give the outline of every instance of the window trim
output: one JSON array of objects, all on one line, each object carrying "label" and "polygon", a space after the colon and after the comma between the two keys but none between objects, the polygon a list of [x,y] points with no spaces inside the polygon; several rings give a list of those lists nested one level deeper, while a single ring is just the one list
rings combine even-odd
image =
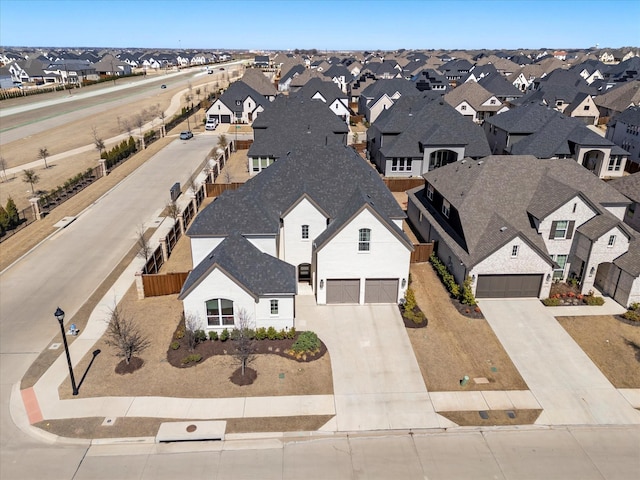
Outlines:
[{"label": "window trim", "polygon": [[610,235],[608,241],[607,247],[610,248],[614,247],[616,242],[617,236],[615,235]]},{"label": "window trim", "polygon": [[303,225],[301,225],[301,239],[304,240],[308,240],[309,238],[309,225],[305,224]]},{"label": "window trim", "polygon": [[432,201],[433,201],[433,197],[434,189],[432,184],[427,184],[427,198]]},{"label": "window trim", "polygon": [[511,258],[515,258],[518,257],[519,251],[519,245],[515,244],[513,246],[512,244],[511,257]]},{"label": "window trim", "polygon": [[366,253],[370,252],[371,248],[371,228],[359,228],[358,243],[358,253]]},{"label": "window trim", "polygon": [[442,214],[447,218],[451,217],[450,216],[450,202],[445,199],[443,199],[442,208]]},{"label": "window trim", "polygon": [[[233,300],[228,299],[224,298],[212,298],[205,301],[205,309],[207,321],[207,327],[210,328],[231,326],[235,326],[235,313],[234,304]],[[231,303],[231,314],[224,314],[223,311],[222,301],[226,301]],[[217,306],[218,314],[209,314],[209,302],[213,302],[217,302]],[[217,322],[212,323],[212,320],[216,320],[217,318]],[[229,323],[229,319],[231,319],[231,323]]]},{"label": "window trim", "polygon": [[279,316],[279,300],[277,299],[271,299],[270,302],[270,316]]}]

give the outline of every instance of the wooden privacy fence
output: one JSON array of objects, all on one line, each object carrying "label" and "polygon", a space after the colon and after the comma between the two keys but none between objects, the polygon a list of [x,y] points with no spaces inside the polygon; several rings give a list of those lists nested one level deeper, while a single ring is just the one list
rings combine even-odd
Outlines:
[{"label": "wooden privacy fence", "polygon": [[410,261],[412,263],[423,263],[428,261],[434,249],[434,242],[430,243],[413,244],[414,250],[411,254]]},{"label": "wooden privacy fence", "polygon": [[243,183],[233,182],[228,184],[205,184],[206,192],[206,197],[216,197],[220,195],[227,190],[235,190],[239,188]]},{"label": "wooden privacy fence", "polygon": [[254,140],[234,140],[234,142],[236,150],[248,150],[252,144]]},{"label": "wooden privacy fence", "polygon": [[388,189],[393,192],[404,192],[408,190],[419,186],[423,186],[425,182],[424,178],[383,178],[384,181]]},{"label": "wooden privacy fence", "polygon": [[168,295],[180,293],[180,292],[189,272],[173,272],[175,273],[155,274],[143,274],[142,278],[144,290],[144,296],[147,297]]}]

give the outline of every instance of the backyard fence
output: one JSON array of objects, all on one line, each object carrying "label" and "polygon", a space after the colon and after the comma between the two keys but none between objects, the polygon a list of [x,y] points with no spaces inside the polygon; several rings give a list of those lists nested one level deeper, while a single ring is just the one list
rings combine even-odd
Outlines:
[{"label": "backyard fence", "polygon": [[160,296],[180,293],[180,292],[189,272],[172,272],[174,273],[156,274],[146,274],[142,275],[142,279],[145,297]]},{"label": "backyard fence", "polygon": [[410,263],[423,263],[428,261],[434,249],[434,243],[421,243],[419,244],[413,244],[414,250],[411,254]]},{"label": "backyard fence", "polygon": [[236,190],[243,184],[238,182],[232,182],[234,183],[222,184],[205,184],[206,192],[206,197],[216,197],[220,195],[227,190]]},{"label": "backyard fence", "polygon": [[423,178],[383,178],[384,182],[389,190],[393,192],[404,192],[413,188],[424,185],[425,181]]}]

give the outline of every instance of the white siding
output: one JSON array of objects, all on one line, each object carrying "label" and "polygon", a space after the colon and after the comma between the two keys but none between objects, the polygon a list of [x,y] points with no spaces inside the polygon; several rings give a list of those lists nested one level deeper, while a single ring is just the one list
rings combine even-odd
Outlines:
[{"label": "white siding", "polygon": [[[326,228],[326,218],[308,199],[304,198],[291,210],[287,213],[284,219],[284,227],[281,231],[280,243],[282,247],[279,258],[297,267],[300,263],[312,263],[312,252],[313,240],[319,236]],[[305,240],[301,236],[302,225],[309,225],[309,238]]]},{"label": "white siding", "polygon": [[194,267],[198,265],[205,257],[221,243],[225,239],[222,237],[209,237],[205,238],[191,237],[190,240],[191,245],[192,261],[192,266]]},{"label": "white siding", "polygon": [[[595,278],[598,267],[601,263],[611,262],[616,258],[628,251],[629,241],[627,237],[620,229],[616,227],[607,232],[592,244],[591,249],[591,255],[585,263],[584,273],[583,274],[582,293],[586,293],[593,288]],[[613,246],[608,246],[609,239],[611,235],[615,235],[615,242]]]},{"label": "white siding", "polygon": [[[316,286],[320,280],[325,280],[325,285],[323,289],[316,288],[318,305],[326,303],[326,279],[339,279],[360,278],[360,303],[364,302],[365,278],[378,278],[399,279],[399,289],[398,300],[403,297],[406,287],[402,287],[402,279],[408,280],[410,256],[410,250],[383,224],[368,210],[364,210],[338,233],[317,253],[316,264]],[[371,229],[371,243],[369,252],[358,252],[359,231],[362,227]]]},{"label": "white siding", "polygon": [[275,257],[277,257],[276,239],[275,236],[265,236],[263,237],[249,236],[244,237],[253,245],[261,251]]}]

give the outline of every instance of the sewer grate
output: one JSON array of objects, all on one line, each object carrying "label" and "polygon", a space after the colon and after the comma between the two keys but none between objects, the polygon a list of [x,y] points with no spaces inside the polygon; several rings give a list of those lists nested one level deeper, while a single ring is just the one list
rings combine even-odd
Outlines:
[{"label": "sewer grate", "polygon": [[507,416],[512,419],[516,418],[516,415],[514,411],[506,411]]},{"label": "sewer grate", "polygon": [[61,347],[61,343],[52,343],[49,348],[51,350],[56,350]]},{"label": "sewer grate", "polygon": [[488,419],[489,417],[488,412],[486,411],[479,411],[479,416],[483,419]]}]

